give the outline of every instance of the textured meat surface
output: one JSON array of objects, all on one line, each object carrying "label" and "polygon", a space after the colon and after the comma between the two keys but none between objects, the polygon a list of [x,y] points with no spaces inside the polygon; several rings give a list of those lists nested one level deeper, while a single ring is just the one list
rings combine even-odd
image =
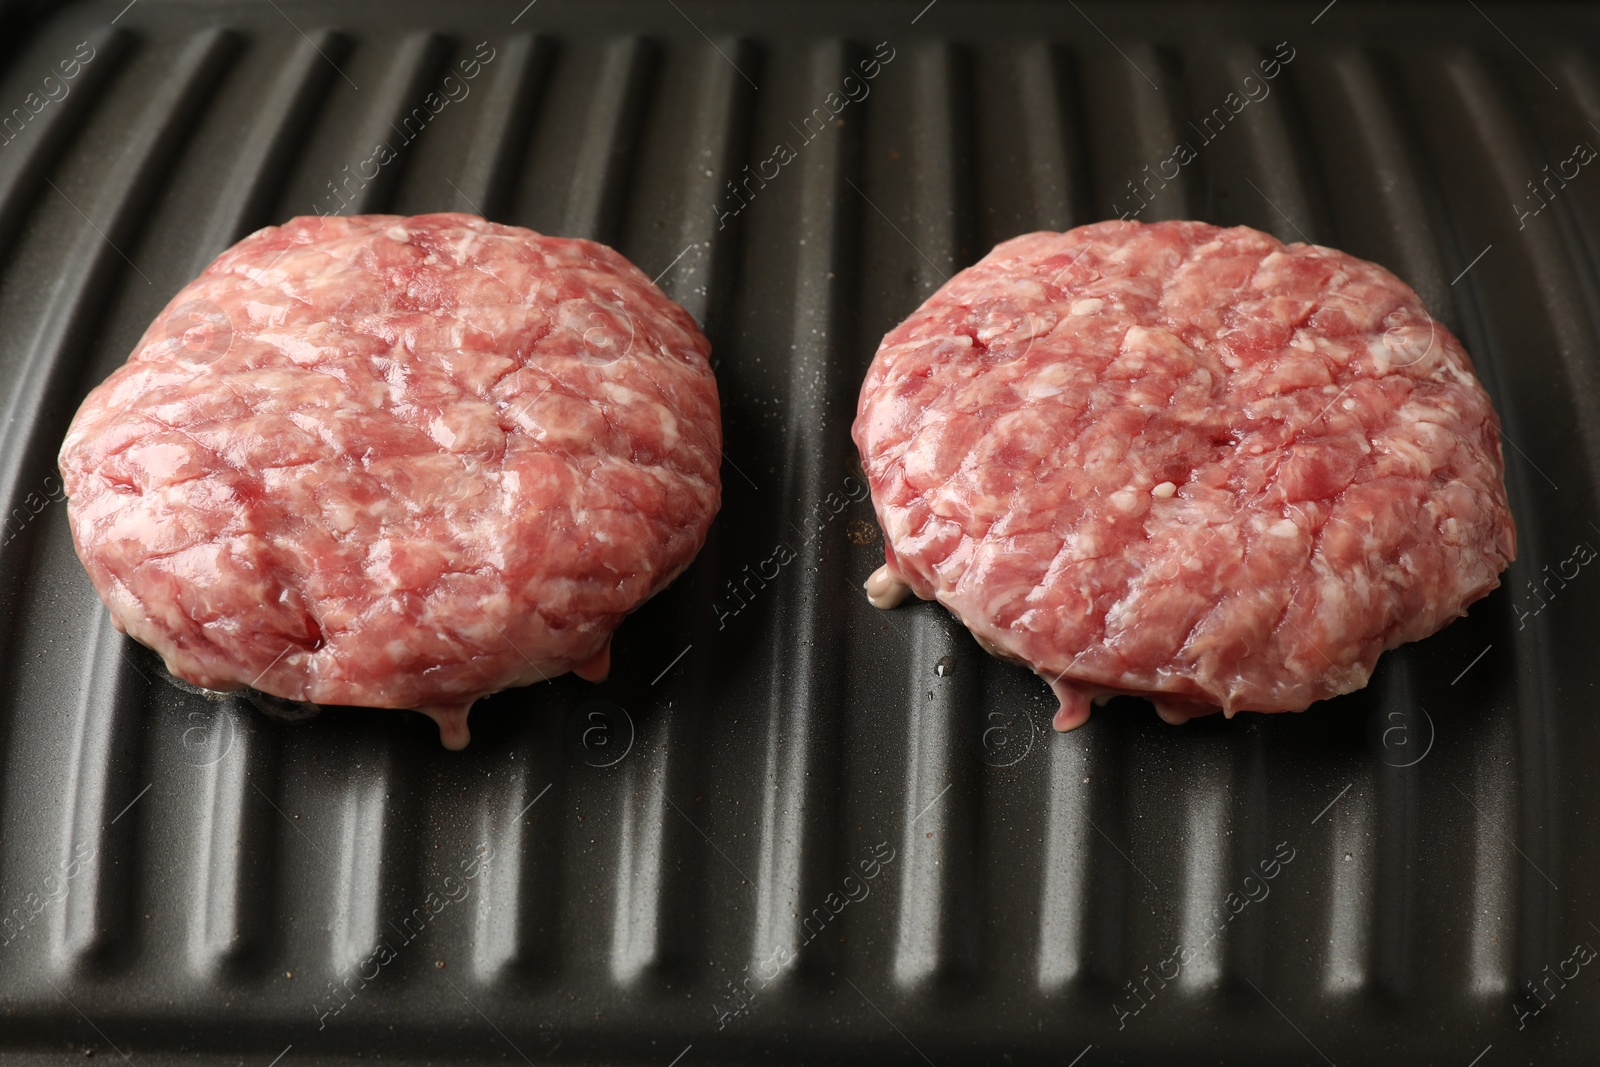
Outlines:
[{"label": "textured meat surface", "polygon": [[854,429],[888,547],[888,579],[945,604],[994,652],[1022,661],[1057,686],[1058,728],[1086,721],[1092,694],[1150,695],[1169,721],[1213,710],[1289,711],[1364,686],[1382,650],[1430,635],[1492,589],[1515,551],[1495,414],[1460,345],[1404,283],[1382,268],[1328,248],[1284,244],[1258,231],[1192,222],[1108,223],[1014,238],[952,279],[884,339],[863,385]]},{"label": "textured meat surface", "polygon": [[550,237],[460,214],[303,218],[255,233],[223,254],[155,319],[127,363],[87,397],[59,455],[77,549],[119,628],[159,652],[177,677],[223,691],[247,685],[294,701],[429,710],[452,740],[476,697],[571,670],[603,673],[610,635],[624,615],[671,580],[697,553],[719,504],[720,416],[707,342],[691,318],[620,254],[594,242]]}]

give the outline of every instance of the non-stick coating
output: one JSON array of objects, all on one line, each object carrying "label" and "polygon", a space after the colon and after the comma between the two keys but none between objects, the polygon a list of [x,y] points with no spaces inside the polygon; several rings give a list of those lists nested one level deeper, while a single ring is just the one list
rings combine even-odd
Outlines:
[{"label": "non-stick coating", "polygon": [[[0,1059],[25,1064],[126,1056],[135,1063],[897,1063],[1592,1063],[1600,1053],[1596,804],[1600,473],[1600,180],[1576,146],[1600,146],[1600,32],[1589,8],[1521,5],[825,3],[268,3],[111,0],[0,14],[0,324],[0,649]],[[700,560],[618,632],[612,677],[596,687],[569,677],[484,702],[467,752],[446,753],[421,715],[337,710],[293,726],[168,685],[148,655],[115,633],[72,552],[53,456],[73,411],[177,288],[241,234],[296,214],[453,209],[616,245],[701,320],[713,343],[726,426],[725,505]],[[1045,684],[988,656],[936,605],[875,612],[858,588],[883,553],[847,435],[858,383],[880,336],[950,275],[1008,236],[1137,212],[1140,219],[1198,218],[1327,243],[1390,266],[1461,336],[1500,410],[1521,554],[1501,589],[1435,638],[1387,655],[1369,689],[1300,714],[1163,726],[1146,704],[1118,701],[1074,734],[1053,735]]]}]

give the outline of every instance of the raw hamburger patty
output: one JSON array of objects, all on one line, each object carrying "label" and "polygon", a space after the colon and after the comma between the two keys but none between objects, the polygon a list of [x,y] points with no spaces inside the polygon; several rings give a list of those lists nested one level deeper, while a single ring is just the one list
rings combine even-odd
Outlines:
[{"label": "raw hamburger patty", "polygon": [[478,697],[573,670],[590,679],[606,674],[611,634],[623,617],[689,565],[719,505],[720,417],[708,343],[689,315],[616,251],[593,242],[552,237],[458,213],[417,216],[304,217],[254,233],[224,253],[158,315],[127,362],[86,398],[59,454],[76,546],[117,627],[158,652],[176,677],[217,691],[249,686],[292,701],[422,710],[438,720],[447,746],[466,744],[466,712]]},{"label": "raw hamburger patty", "polygon": [[1304,710],[1311,702],[1363,687],[1383,650],[1430,635],[1491,590],[1516,551],[1494,411],[1461,346],[1407,286],[1383,268],[1329,248],[1283,244],[1262,232],[1190,222],[1109,222],[1009,240],[952,279],[883,340],[862,388],[854,431],[886,538],[888,564],[867,583],[876,604],[890,607],[908,589],[947,605],[993,653],[1023,662],[1052,683],[1061,704],[1054,725],[1068,730],[1088,720],[1091,701],[1114,693],[1148,696],[1168,722],[1211,712]]}]

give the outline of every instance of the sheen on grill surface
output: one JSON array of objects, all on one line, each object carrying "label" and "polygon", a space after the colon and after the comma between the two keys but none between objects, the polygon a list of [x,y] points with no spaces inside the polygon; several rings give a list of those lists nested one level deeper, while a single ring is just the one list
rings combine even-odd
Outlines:
[{"label": "sheen on grill surface", "polygon": [[[1600,469],[1600,178],[1574,147],[1600,144],[1600,39],[1585,9],[1556,5],[1098,4],[611,2],[321,4],[110,0],[0,13],[0,513],[0,1052],[13,1062],[206,1063],[674,1063],[1047,1064],[1283,1063],[1591,1064],[1600,1042],[1583,942],[1600,947],[1596,684]],[[604,685],[566,678],[481,701],[465,753],[445,753],[426,719],[335,709],[293,725],[168,685],[146,652],[116,632],[73,552],[54,454],[78,405],[125,357],[170,296],[242,235],[320,210],[348,214],[452,211],[614,246],[692,315],[710,339],[723,410],[722,509],[691,568],[620,628]],[[1305,716],[1211,717],[1173,731],[1140,705],[1112,706],[1070,735],[1050,732],[1051,695],[1025,668],[993,660],[936,604],[878,613],[859,590],[884,555],[849,434],[857,393],[879,339],[942,284],[1002,240],[1129,215],[1144,222],[1191,218],[1334,246],[1390,268],[1462,342],[1499,414],[1518,554],[1498,589],[1434,639],[1386,654],[1368,687]]]}]

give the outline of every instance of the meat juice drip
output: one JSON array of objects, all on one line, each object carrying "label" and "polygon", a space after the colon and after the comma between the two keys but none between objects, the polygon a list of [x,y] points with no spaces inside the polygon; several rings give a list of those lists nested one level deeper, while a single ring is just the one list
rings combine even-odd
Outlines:
[{"label": "meat juice drip", "polygon": [[1212,704],[1175,697],[1152,694],[1148,697],[1154,705],[1158,715],[1163,721],[1173,725],[1181,725],[1192,719],[1222,712],[1230,720],[1237,711],[1224,709]]},{"label": "meat juice drip", "polygon": [[1191,716],[1180,708],[1165,700],[1151,698],[1159,719],[1171,725],[1184,725]]},{"label": "meat juice drip", "polygon": [[1049,683],[1060,705],[1052,720],[1052,727],[1059,732],[1067,732],[1085,724],[1089,720],[1096,691],[1064,678],[1059,678]]},{"label": "meat juice drip", "polygon": [[[1103,703],[1106,697],[1099,689],[1081,686],[1063,678],[1057,678],[1049,684],[1061,704],[1053,719],[1053,726],[1058,731],[1065,732],[1083,725],[1090,717],[1093,702]],[[870,604],[882,610],[891,610],[900,605],[911,592],[910,586],[899,575],[891,564],[886,563],[872,573],[863,585]],[[943,657],[934,670],[942,677],[949,673],[953,660],[949,657]],[[979,637],[978,641],[985,650],[995,655],[1001,655],[990,643]]]},{"label": "meat juice drip", "polygon": [[[1100,686],[1084,685],[1060,676],[1048,683],[1060,704],[1052,720],[1053,728],[1059,732],[1072,731],[1088,722],[1094,706],[1105,704],[1116,692]],[[869,603],[882,610],[890,610],[900,605],[911,591],[910,586],[902,580],[892,564],[887,563],[873,572],[864,584]],[[1224,709],[1185,699],[1145,694],[1154,706],[1159,718],[1170,725],[1182,725],[1192,718],[1212,714]],[[974,636],[985,651],[1000,658],[1020,662],[977,634],[974,629]],[[943,677],[949,674],[954,660],[946,655],[935,666],[935,673]],[[574,670],[582,677],[587,677],[580,668]],[[601,655],[608,655],[609,647]]]},{"label": "meat juice drip", "polygon": [[573,667],[571,672],[586,681],[597,683],[602,681],[609,675],[611,652],[611,642],[608,638],[601,650],[589,659]]},{"label": "meat juice drip", "polygon": [[[1146,224],[1108,221],[1062,233],[1038,232],[1004,241],[885,335],[863,382],[852,430],[883,534],[887,566],[867,589],[875,604],[903,576],[1009,658],[1033,668],[1058,694],[1058,730],[1085,722],[1097,690],[1144,699],[1171,725],[1220,711],[1291,711],[1363,685],[1377,649],[1434,632],[1495,585],[1516,548],[1493,409],[1458,341],[1431,316],[1414,290],[1384,268],[1330,248],[1286,245],[1259,230],[1177,221]],[[1308,643],[1329,660],[1360,668],[1353,679],[1301,653]],[[1236,591],[1243,586],[1279,603],[1276,617]],[[1391,596],[1406,616],[1375,609]],[[1292,596],[1301,587],[1323,590],[1316,599]]]},{"label": "meat juice drip", "polygon": [[911,590],[909,584],[905,583],[887,563],[874,571],[863,585],[869,601],[874,607],[884,610],[890,610],[902,603]]},{"label": "meat juice drip", "polygon": [[467,721],[472,702],[462,704],[450,705],[436,705],[414,709],[433,719],[439,728],[441,744],[447,749],[453,751],[463,751],[471,741]]},{"label": "meat juice drip", "polygon": [[[76,546],[119,631],[133,631],[178,677],[236,692],[277,720],[300,721],[327,707],[420,708],[437,722],[446,748],[468,744],[466,700],[568,671],[597,682],[609,672],[608,636],[615,623],[689,566],[720,501],[720,414],[708,343],[690,316],[613,249],[449,212],[414,216],[305,216],[244,238],[170,301],[129,358],[79,409],[58,454]],[[410,544],[430,547],[404,553],[404,594],[428,605],[426,618],[393,609],[395,571],[369,575],[360,569],[369,552]],[[594,524],[593,549],[525,554],[502,549],[544,537],[566,519]],[[562,602],[563,625],[503,632],[554,599]],[[285,299],[311,311],[288,324],[251,313]],[[605,432],[596,434],[573,410],[572,396],[604,409]],[[492,452],[539,464],[537,477],[493,469]],[[256,420],[266,408],[306,415],[266,430]],[[407,342],[367,359],[369,341],[399,332]],[[621,485],[632,503],[626,515],[610,513]],[[148,405],[160,410],[163,434],[152,440]],[[529,316],[558,322],[528,339]],[[254,375],[247,404],[230,380]],[[174,530],[194,549],[171,553]],[[453,563],[477,560],[465,582]],[[486,624],[502,633],[487,644],[478,639]],[[334,600],[328,633],[318,623]],[[280,477],[286,463],[307,476]]]}]

